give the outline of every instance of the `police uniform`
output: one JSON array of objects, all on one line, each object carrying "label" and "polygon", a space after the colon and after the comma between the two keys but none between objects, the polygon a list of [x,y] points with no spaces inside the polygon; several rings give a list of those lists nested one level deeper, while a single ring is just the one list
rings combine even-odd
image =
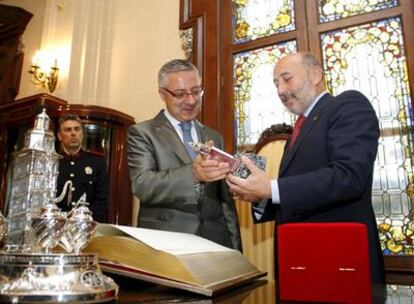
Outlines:
[{"label": "police uniform", "polygon": [[105,158],[81,150],[74,155],[63,153],[63,157],[59,162],[59,173],[57,183],[57,197],[61,194],[66,181],[71,180],[73,184],[72,189],[71,198],[68,190],[63,200],[58,205],[64,212],[72,209],[71,202],[77,202],[83,193],[86,193],[86,200],[89,204],[89,207],[93,214],[92,215],[95,220],[99,222],[107,222],[108,188],[108,180],[106,170],[106,165]]}]

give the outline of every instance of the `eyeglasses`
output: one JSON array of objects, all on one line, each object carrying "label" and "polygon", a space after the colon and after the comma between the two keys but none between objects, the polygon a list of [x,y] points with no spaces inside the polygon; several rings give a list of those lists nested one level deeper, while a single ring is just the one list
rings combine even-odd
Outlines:
[{"label": "eyeglasses", "polygon": [[169,94],[178,100],[184,100],[185,98],[186,97],[191,95],[194,98],[200,98],[202,97],[204,93],[204,89],[201,87],[193,91],[189,92],[183,92],[175,93],[166,88],[162,87],[159,88],[162,89],[169,93]]}]

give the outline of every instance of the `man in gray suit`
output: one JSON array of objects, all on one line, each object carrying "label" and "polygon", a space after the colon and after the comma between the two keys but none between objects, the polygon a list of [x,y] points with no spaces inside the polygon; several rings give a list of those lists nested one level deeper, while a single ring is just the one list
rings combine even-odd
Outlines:
[{"label": "man in gray suit", "polygon": [[236,208],[224,179],[230,170],[229,164],[209,158],[205,159],[194,153],[188,145],[188,141],[213,143],[217,147],[223,149],[223,141],[221,135],[212,129],[202,124],[196,118],[202,109],[202,98],[204,91],[201,85],[201,78],[196,67],[187,60],[173,60],[163,65],[158,74],[159,95],[166,105],[166,109],[162,111],[152,119],[129,127],[127,138],[128,148],[128,162],[133,192],[141,200],[137,226],[147,228],[183,232],[199,235],[215,242],[241,251],[242,247]]}]

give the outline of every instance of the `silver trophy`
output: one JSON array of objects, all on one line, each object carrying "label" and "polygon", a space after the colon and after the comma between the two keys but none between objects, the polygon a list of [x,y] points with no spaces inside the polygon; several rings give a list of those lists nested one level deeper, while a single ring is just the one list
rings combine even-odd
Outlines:
[{"label": "silver trophy", "polygon": [[61,215],[60,210],[54,203],[50,203],[44,207],[43,207],[35,211],[32,216],[31,225],[33,235],[33,245],[34,251],[37,251],[46,253],[50,253],[50,250],[57,246],[61,237],[62,237],[65,230],[65,227],[67,220],[64,216]]},{"label": "silver trophy", "polygon": [[86,194],[83,194],[77,203],[75,203],[73,209],[69,212],[68,216],[68,220],[66,226],[64,238],[68,238],[63,242],[70,244],[70,251],[76,254],[80,254],[80,251],[89,244],[95,232],[98,223],[93,220],[91,211],[87,207],[88,203],[86,201]]},{"label": "silver trophy", "polygon": [[49,129],[49,118],[44,111],[36,117],[34,128],[25,133],[24,149],[14,154],[11,166],[11,179],[6,217],[0,216],[0,243],[4,234],[4,249],[0,251],[0,303],[37,303],[41,302],[50,303],[90,303],[112,301],[118,293],[118,287],[113,280],[102,273],[99,266],[97,254],[85,254],[80,251],[90,242],[97,223],[93,219],[84,197],[79,200],[68,214],[61,211],[56,204],[64,197],[66,192],[72,186],[70,180],[66,183],[62,194],[56,198],[56,185],[60,155],[54,151],[55,137]]}]

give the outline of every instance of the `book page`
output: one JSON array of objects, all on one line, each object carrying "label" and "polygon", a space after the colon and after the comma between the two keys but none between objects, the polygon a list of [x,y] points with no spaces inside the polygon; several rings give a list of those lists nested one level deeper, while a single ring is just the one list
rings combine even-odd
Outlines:
[{"label": "book page", "polygon": [[234,251],[234,250],[195,235],[185,233],[165,231],[127,226],[106,224],[99,224],[96,233],[97,236],[104,235],[110,236],[111,235],[127,235],[136,239],[155,249],[167,252],[176,255],[205,252],[213,252]]}]

